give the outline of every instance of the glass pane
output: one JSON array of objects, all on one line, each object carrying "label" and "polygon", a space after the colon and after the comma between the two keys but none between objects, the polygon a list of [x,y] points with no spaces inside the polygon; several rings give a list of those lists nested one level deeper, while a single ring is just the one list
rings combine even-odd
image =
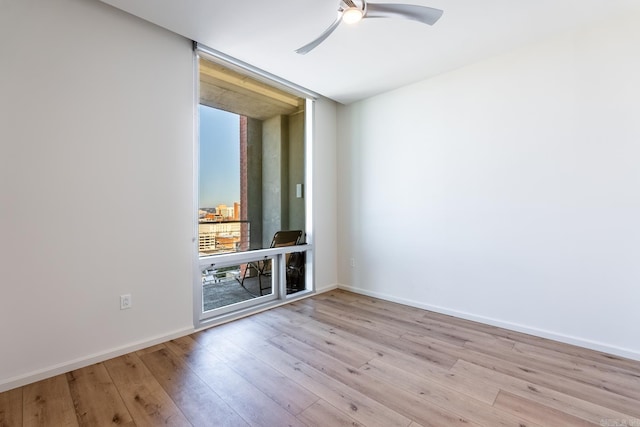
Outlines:
[{"label": "glass pane", "polygon": [[207,268],[202,271],[202,290],[203,312],[240,303],[273,293],[272,259],[268,259],[263,261],[259,261],[219,268]]},{"label": "glass pane", "polygon": [[199,109],[200,121],[200,164],[199,189],[199,254],[203,256],[247,250],[249,241],[249,224],[241,219],[240,190],[241,177],[240,168],[240,115],[200,105]]},{"label": "glass pane", "polygon": [[199,174],[199,251],[201,256],[269,248],[275,233],[281,230],[305,230],[305,114],[306,100],[211,61],[201,58],[199,62],[200,103],[199,108]]},{"label": "glass pane", "polygon": [[306,252],[294,252],[285,254],[286,264],[286,291],[287,295],[302,291],[306,289],[305,275]]}]

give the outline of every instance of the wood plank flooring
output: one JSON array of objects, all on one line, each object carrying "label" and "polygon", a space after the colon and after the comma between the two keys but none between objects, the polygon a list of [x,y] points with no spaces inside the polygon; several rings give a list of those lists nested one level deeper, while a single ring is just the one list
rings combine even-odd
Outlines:
[{"label": "wood plank flooring", "polygon": [[0,427],[25,426],[379,426],[425,427],[430,426],[633,426],[640,427],[640,362],[342,291],[333,291],[267,311],[250,317],[0,394]]}]

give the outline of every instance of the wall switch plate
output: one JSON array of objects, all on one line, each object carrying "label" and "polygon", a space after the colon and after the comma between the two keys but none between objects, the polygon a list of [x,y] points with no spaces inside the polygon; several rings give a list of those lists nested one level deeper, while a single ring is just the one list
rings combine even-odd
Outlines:
[{"label": "wall switch plate", "polygon": [[131,296],[130,294],[120,295],[120,308],[121,310],[130,309],[132,306],[132,301]]}]

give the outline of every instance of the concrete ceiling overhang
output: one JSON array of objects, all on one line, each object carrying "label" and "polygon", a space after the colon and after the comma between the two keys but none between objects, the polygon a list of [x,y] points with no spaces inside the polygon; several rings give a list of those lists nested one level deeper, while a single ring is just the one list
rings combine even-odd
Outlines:
[{"label": "concrete ceiling overhang", "polygon": [[200,104],[231,112],[256,119],[262,120],[279,115],[289,115],[304,108],[304,99],[279,89],[246,75],[237,72],[214,62],[201,58],[199,62],[200,88]]},{"label": "concrete ceiling overhang", "polygon": [[640,12],[640,0],[383,0],[383,2],[419,4],[445,10],[442,18],[433,26],[400,19],[367,19],[354,26],[342,25],[323,43],[307,55],[298,55],[293,51],[317,37],[336,17],[338,0],[245,0],[241,2],[209,0],[99,0],[315,92],[345,104],[440,74],[560,33],[564,33],[617,16]]}]

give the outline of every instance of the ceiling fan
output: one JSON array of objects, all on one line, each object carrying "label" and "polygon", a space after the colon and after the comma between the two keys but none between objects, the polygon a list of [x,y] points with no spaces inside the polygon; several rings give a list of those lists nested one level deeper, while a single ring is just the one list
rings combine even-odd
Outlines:
[{"label": "ceiling fan", "polygon": [[[418,21],[430,25],[436,23],[443,13],[442,10],[416,5],[388,3],[369,3],[365,0],[339,0],[338,14],[336,19],[321,35],[311,42],[296,50],[296,52],[303,55],[311,51],[326,39],[339,25],[343,21],[348,24],[356,23],[365,18],[401,18]],[[360,5],[356,4],[357,1]]]}]

